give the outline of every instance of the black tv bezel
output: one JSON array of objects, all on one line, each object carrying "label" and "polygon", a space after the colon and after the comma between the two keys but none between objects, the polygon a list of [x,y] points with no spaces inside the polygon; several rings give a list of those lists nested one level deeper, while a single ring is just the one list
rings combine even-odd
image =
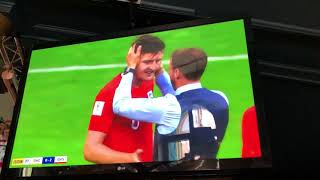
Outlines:
[{"label": "black tv bezel", "polygon": [[[89,37],[77,40],[58,42],[52,42],[45,44],[37,44],[31,49],[34,50],[43,49],[61,46],[77,44],[118,38],[156,32],[192,27],[209,24],[228,22],[228,21],[243,20],[245,30],[249,62],[254,98],[257,114],[261,150],[263,155],[259,158],[240,158],[213,160],[207,160],[224,164],[229,164],[228,167],[221,169],[195,170],[183,170],[184,167],[177,171],[172,171],[150,172],[146,171],[152,164],[157,165],[164,164],[169,165],[175,163],[173,162],[132,163],[126,164],[138,170],[138,172],[118,171],[117,168],[121,164],[91,165],[68,166],[50,167],[43,167],[31,168],[34,170],[51,170],[47,175],[42,175],[26,177],[20,175],[22,168],[9,168],[11,156],[19,117],[24,90],[31,56],[31,52],[26,56],[28,60],[24,69],[21,81],[19,87],[18,97],[15,105],[9,137],[5,155],[1,177],[10,179],[23,178],[32,179],[42,177],[60,177],[71,178],[75,176],[95,177],[99,178],[114,177],[137,177],[139,178],[148,176],[152,177],[161,176],[165,177],[188,176],[230,176],[237,175],[248,172],[252,173],[252,169],[264,172],[272,167],[269,137],[270,137],[268,127],[266,127],[265,117],[263,107],[263,103],[260,92],[262,92],[260,88],[257,68],[257,64],[254,60],[254,39],[250,28],[251,24],[250,17],[243,17],[212,18],[200,19],[164,25],[112,33],[99,36]],[[88,173],[75,173],[77,168],[85,168],[82,170],[92,170]],[[109,172],[98,172],[98,168],[113,169]]]}]

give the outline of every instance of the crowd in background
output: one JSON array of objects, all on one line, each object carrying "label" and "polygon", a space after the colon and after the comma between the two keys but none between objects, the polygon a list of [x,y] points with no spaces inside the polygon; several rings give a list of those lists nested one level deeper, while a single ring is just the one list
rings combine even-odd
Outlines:
[{"label": "crowd in background", "polygon": [[3,159],[5,152],[7,142],[9,134],[10,127],[11,121],[12,120],[6,119],[2,119],[4,118],[0,117],[0,170],[1,170]]}]

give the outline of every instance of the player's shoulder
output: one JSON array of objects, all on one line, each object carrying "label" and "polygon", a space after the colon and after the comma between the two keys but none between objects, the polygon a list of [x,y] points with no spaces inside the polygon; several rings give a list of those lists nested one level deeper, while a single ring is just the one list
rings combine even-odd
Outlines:
[{"label": "player's shoulder", "polygon": [[256,115],[256,113],[255,106],[251,106],[250,108],[246,109],[243,116],[245,117],[250,116],[255,117]]},{"label": "player's shoulder", "polygon": [[217,90],[209,90],[214,93],[215,93],[223,98],[227,103],[228,105],[229,103],[229,101],[226,95],[224,95],[226,94],[221,91]]},{"label": "player's shoulder", "polygon": [[102,98],[113,97],[116,89],[119,85],[122,77],[121,74],[119,74],[116,76],[105,85],[99,92],[97,96],[97,98]]}]

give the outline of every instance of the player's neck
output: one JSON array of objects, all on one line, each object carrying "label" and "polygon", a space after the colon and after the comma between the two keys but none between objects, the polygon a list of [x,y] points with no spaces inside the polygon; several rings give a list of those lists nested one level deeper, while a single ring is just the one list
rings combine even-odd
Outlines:
[{"label": "player's neck", "polygon": [[133,79],[132,86],[135,87],[139,87],[141,84],[142,80],[134,77]]},{"label": "player's neck", "polygon": [[200,83],[200,80],[194,80],[182,79],[177,81],[176,82],[176,89],[180,88],[181,87],[189,84]]}]

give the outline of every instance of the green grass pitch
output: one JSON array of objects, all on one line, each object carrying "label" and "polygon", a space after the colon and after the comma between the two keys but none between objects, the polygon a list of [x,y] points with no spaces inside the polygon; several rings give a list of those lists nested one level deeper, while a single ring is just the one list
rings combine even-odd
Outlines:
[{"label": "green grass pitch", "polygon": [[[123,70],[123,68],[111,68],[109,69],[81,70],[77,71],[34,73],[28,75],[12,155],[11,159],[20,158],[55,156],[68,156],[68,163],[63,165],[80,165],[91,164],[83,159],[83,147],[95,97],[99,91],[106,83]],[[217,158],[241,158],[241,121],[244,110],[254,105],[248,59],[232,60],[209,62],[201,81],[203,86],[209,89],[219,90],[225,93],[229,100],[230,110],[230,117],[228,127]],[[247,54],[244,29],[242,20],[225,23],[154,33],[166,43],[165,55],[164,59],[169,59],[171,53],[177,48],[194,47],[203,48],[209,56],[227,56],[243,54]],[[135,37],[124,38],[60,47],[34,51],[31,58],[30,69],[103,64],[123,64],[129,47]],[[155,87],[156,96],[160,95],[159,90]]]}]

